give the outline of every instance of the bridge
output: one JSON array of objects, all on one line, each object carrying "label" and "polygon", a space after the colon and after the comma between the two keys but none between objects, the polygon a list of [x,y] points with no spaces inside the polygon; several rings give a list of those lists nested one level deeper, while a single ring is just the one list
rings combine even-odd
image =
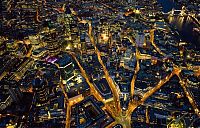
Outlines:
[{"label": "bridge", "polygon": [[167,13],[165,13],[163,12],[164,15],[175,16],[187,16],[186,11],[187,11],[184,5],[181,10],[177,10],[173,8],[172,10]]},{"label": "bridge", "polygon": [[198,26],[200,29],[200,23],[198,19],[193,15],[192,14],[188,14],[188,15]]},{"label": "bridge", "polygon": [[191,18],[199,28],[200,26],[200,22],[199,21],[195,16],[195,14],[190,13],[186,13],[187,11],[187,9],[183,6],[181,10],[175,10],[174,8],[170,11],[167,13],[165,13],[163,12],[164,15],[173,16],[178,16],[182,17],[187,16]]}]

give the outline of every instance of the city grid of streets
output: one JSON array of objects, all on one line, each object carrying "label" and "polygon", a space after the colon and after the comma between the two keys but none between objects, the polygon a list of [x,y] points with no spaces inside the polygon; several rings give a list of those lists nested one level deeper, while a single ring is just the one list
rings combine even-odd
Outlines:
[{"label": "city grid of streets", "polygon": [[[194,11],[190,12],[189,8],[184,6],[175,14],[173,10],[168,13],[163,13],[159,4],[154,0],[150,2],[146,1],[139,2],[134,0],[116,2],[104,1],[61,1],[59,2],[47,1],[40,2],[32,1],[27,2],[21,1],[14,2],[5,0],[0,5],[6,9],[1,12],[3,20],[1,23],[2,30],[0,43],[1,43],[1,74],[0,113],[0,127],[64,127],[68,128],[75,127],[115,128],[148,127],[198,127],[200,124],[199,120],[200,114],[199,88],[200,68],[199,64],[200,60],[198,47],[188,42],[183,41],[174,26],[169,23],[167,19],[178,18],[180,22],[178,27],[183,26],[185,20],[190,18],[196,22],[197,26],[199,25]],[[198,27],[192,30],[197,31]],[[19,14],[15,14],[17,9]]]}]

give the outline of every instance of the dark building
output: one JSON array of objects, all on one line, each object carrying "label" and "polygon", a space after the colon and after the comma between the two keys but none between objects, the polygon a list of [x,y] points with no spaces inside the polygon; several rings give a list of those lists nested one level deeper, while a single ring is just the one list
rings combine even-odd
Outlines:
[{"label": "dark building", "polygon": [[69,78],[73,78],[74,74],[73,72],[74,70],[74,65],[72,60],[70,56],[66,54],[64,54],[60,57],[59,57],[57,61],[55,62],[58,66],[60,70],[62,79],[64,84],[66,84],[67,81],[71,79]]},{"label": "dark building", "polygon": [[33,88],[36,93],[35,95],[36,97],[36,102],[39,104],[44,104],[48,102],[48,94],[47,81],[44,79],[37,77],[39,78],[35,78],[32,82]]},{"label": "dark building", "polygon": [[6,109],[7,107],[11,106],[12,103],[16,103],[17,105],[21,105],[23,96],[23,94],[19,88],[19,86],[17,82],[15,81],[1,81],[0,90],[0,111],[2,111]]},{"label": "dark building", "polygon": [[59,127],[61,128],[65,126],[66,114],[65,109],[66,109],[64,96],[63,94],[57,86],[50,87],[50,85],[45,78],[41,78],[37,77],[32,82],[35,94],[35,97],[33,101],[34,102],[29,114],[29,121],[33,122],[31,123],[29,123],[29,127]]}]

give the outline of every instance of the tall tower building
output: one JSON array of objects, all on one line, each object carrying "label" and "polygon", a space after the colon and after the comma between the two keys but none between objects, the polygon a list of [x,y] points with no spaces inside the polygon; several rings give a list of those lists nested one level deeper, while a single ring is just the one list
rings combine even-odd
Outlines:
[{"label": "tall tower building", "polygon": [[48,96],[49,92],[47,86],[47,81],[44,79],[38,77],[36,78],[32,81],[32,83],[33,87],[36,93],[35,96],[36,94],[36,102],[37,104],[35,105],[40,105],[38,106],[42,105],[48,101]]}]

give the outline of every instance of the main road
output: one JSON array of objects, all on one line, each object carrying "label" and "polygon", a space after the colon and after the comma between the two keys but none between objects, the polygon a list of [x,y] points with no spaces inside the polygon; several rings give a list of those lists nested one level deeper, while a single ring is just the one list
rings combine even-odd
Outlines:
[{"label": "main road", "polygon": [[112,107],[116,107],[111,103],[109,102],[105,102],[105,100],[97,90],[95,86],[89,81],[89,78],[86,72],[80,63],[75,55],[75,53],[68,51],[67,53],[71,55],[78,65],[82,75],[85,79],[90,88],[91,92],[90,90],[91,95],[95,95],[93,96],[99,101],[103,102],[105,106],[103,109],[108,111],[112,116],[113,117],[116,119],[117,118],[116,111],[114,111]]},{"label": "main road", "polygon": [[[131,122],[131,115],[134,110],[140,105],[142,104],[151,96],[163,86],[164,86],[166,82],[167,82],[175,75],[179,76],[180,72],[181,72],[181,68],[175,65],[174,64],[173,70],[171,73],[161,80],[160,80],[158,84],[143,95],[142,99],[138,101],[134,100],[133,99],[134,94],[135,82],[137,75],[137,74],[140,69],[140,65],[139,60],[143,60],[152,59],[151,55],[145,54],[141,54],[137,47],[137,45],[135,41],[132,37],[128,36],[124,36],[123,38],[125,38],[129,39],[132,44],[136,47],[136,54],[135,52],[136,60],[136,64],[135,71],[133,77],[131,81],[131,95],[132,99],[128,106],[128,110],[126,111],[125,115],[123,114],[120,106],[119,95],[119,90],[118,92],[116,86],[111,78],[108,71],[101,58],[101,54],[97,47],[96,48],[95,40],[92,34],[92,28],[91,21],[83,20],[81,20],[79,19],[80,22],[89,25],[88,30],[88,35],[93,46],[94,46],[96,55],[97,55],[99,63],[100,63],[103,68],[104,73],[106,77],[106,79],[113,94],[114,102],[114,104],[105,103],[105,109],[109,111],[115,120],[115,123],[113,124],[119,123],[123,124],[123,127],[132,127],[130,126]],[[155,44],[154,39],[154,29],[150,30],[149,29],[151,39],[150,40],[151,43],[158,53],[163,56],[166,56],[166,54],[161,51],[159,47]],[[189,100],[198,116],[199,116],[199,111],[191,95],[185,88],[182,83],[182,86]],[[95,97],[101,101],[104,99],[98,98],[100,94],[94,94],[96,93],[93,94],[97,96]],[[94,86],[92,87],[95,93],[96,90]],[[114,110],[113,108],[109,106],[114,106]],[[82,69],[83,73],[84,74],[86,74],[85,73]],[[87,75],[85,75],[83,76],[87,77]]]},{"label": "main road", "polygon": [[97,53],[98,60],[102,67],[105,75],[105,77],[112,92],[114,101],[115,103],[116,110],[116,114],[117,116],[120,112],[121,113],[122,110],[121,109],[119,97],[119,93],[118,89],[117,89],[115,84],[114,84],[113,80],[109,74],[109,73],[101,58],[101,54],[97,47],[96,46],[95,40],[92,34],[92,28],[91,21],[88,22],[89,27],[88,29],[88,33],[90,40],[93,45],[95,49],[96,55]]}]

